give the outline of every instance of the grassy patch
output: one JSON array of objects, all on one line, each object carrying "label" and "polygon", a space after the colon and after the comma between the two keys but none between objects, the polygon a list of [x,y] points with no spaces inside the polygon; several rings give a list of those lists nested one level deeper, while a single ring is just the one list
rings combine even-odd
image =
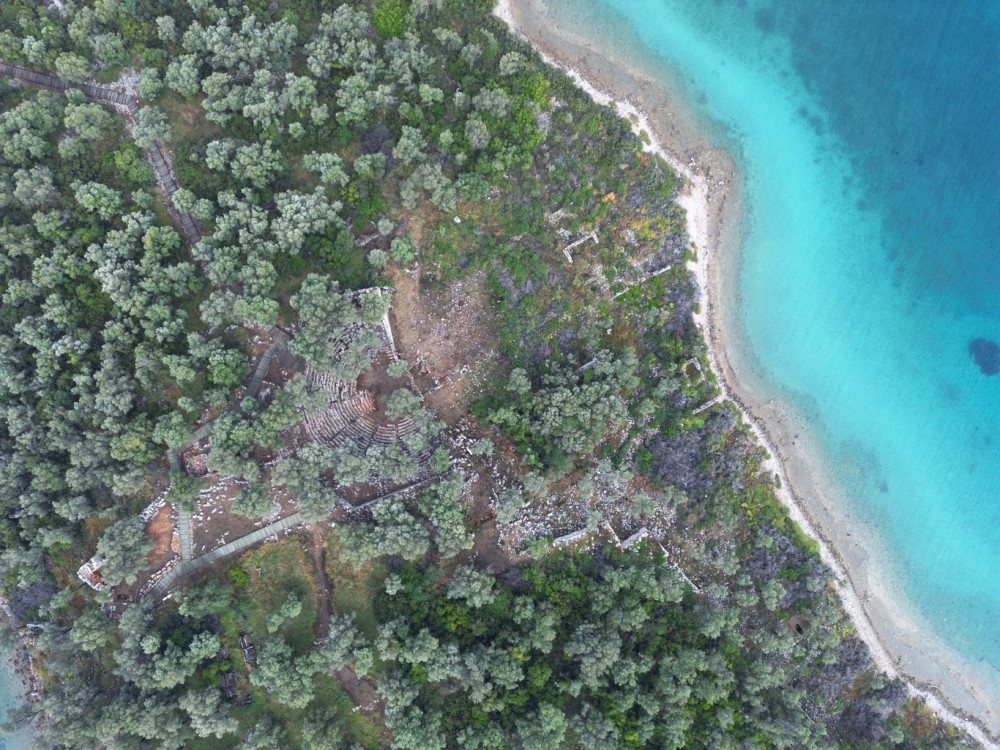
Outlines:
[{"label": "grassy patch", "polygon": [[174,142],[193,142],[209,137],[217,137],[221,132],[218,126],[207,119],[200,99],[187,100],[166,89],[164,94],[157,100],[156,104],[167,116]]},{"label": "grassy patch", "polygon": [[301,613],[283,627],[284,637],[296,652],[303,653],[309,650],[313,641],[313,626],[316,616],[315,598],[316,584],[309,572],[309,567],[299,537],[291,536],[276,542],[270,542],[240,558],[229,569],[245,573],[245,584],[237,590],[237,606],[233,608],[242,616],[224,618],[223,624],[227,634],[232,638],[231,651],[239,652],[236,637],[241,627],[256,639],[264,640],[268,637],[267,622],[268,616],[279,610],[289,593],[295,593],[303,603]]},{"label": "grassy patch", "polygon": [[769,523],[791,539],[799,547],[815,557],[819,558],[819,542],[807,535],[796,522],[791,519],[788,508],[779,500],[772,486],[768,484],[758,484],[749,488],[742,506],[751,522],[758,524]]},{"label": "grassy patch", "polygon": [[328,538],[326,542],[326,571],[332,585],[331,598],[331,606],[336,615],[354,614],[357,627],[368,636],[373,637],[376,631],[377,621],[373,611],[373,599],[382,591],[388,570],[383,561],[374,561],[356,570],[352,563],[342,560],[338,554],[339,542],[334,538]]}]

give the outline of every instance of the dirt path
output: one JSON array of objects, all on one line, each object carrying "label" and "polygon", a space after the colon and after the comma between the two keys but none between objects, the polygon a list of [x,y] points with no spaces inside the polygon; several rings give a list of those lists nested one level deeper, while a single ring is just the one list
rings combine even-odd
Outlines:
[{"label": "dirt path", "polygon": [[323,536],[319,524],[313,524],[310,533],[311,546],[310,555],[315,571],[317,586],[317,619],[314,627],[317,640],[325,638],[329,631],[329,624],[331,613],[330,595],[331,591],[331,583],[326,572],[325,558],[326,552]]}]

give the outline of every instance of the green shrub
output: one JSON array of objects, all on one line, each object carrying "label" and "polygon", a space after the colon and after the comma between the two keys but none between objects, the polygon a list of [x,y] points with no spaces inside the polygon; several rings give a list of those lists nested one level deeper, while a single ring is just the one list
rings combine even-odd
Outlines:
[{"label": "green shrub", "polygon": [[246,587],[249,582],[249,576],[243,568],[237,565],[230,568],[227,575],[232,585],[237,589],[242,589]]},{"label": "green shrub", "polygon": [[378,0],[372,12],[371,21],[372,27],[381,35],[385,37],[400,37],[406,29],[409,4],[408,0]]}]

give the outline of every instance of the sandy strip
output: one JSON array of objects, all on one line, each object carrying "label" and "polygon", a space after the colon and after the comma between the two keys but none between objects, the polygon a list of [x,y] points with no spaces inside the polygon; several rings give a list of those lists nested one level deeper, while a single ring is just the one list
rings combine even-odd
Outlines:
[{"label": "sandy strip", "polygon": [[[680,135],[691,132],[692,125],[648,89],[657,87],[646,75],[617,66],[585,40],[548,25],[537,0],[499,0],[493,13],[538,50],[546,62],[564,71],[598,103],[612,106],[633,124],[634,131],[651,136],[645,150],[660,156],[688,182],[677,202],[687,212],[688,232],[698,254],[689,267],[697,280],[702,302],[694,317],[708,344],[710,361],[723,393],[737,405],[769,455],[764,467],[780,479],[779,499],[788,507],[791,517],[810,536],[820,542],[822,559],[834,572],[845,611],[867,645],[878,668],[891,677],[899,677],[943,719],[961,728],[986,747],[999,747],[1000,706],[988,685],[953,653],[937,653],[944,650],[914,623],[918,616],[898,610],[870,568],[873,541],[855,528],[854,538],[823,498],[822,488],[816,486],[823,472],[805,461],[805,447],[799,443],[795,417],[772,403],[754,403],[753,395],[741,388],[737,374],[726,356],[717,296],[723,289],[718,251],[733,239],[724,236],[727,230],[726,204],[738,201],[735,167],[727,154]],[[657,105],[651,118],[645,112],[650,98]],[[809,505],[801,497],[816,496]],[[820,531],[837,530],[828,536]],[[870,570],[859,575],[865,564]]]}]

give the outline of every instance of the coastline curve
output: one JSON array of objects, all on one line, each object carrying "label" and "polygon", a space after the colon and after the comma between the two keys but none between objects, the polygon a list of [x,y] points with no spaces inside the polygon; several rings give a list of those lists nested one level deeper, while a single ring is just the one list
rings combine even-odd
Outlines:
[{"label": "coastline curve", "polygon": [[[776,492],[795,522],[819,542],[822,559],[834,572],[841,602],[880,670],[907,683],[911,694],[924,700],[940,717],[962,729],[985,747],[1000,747],[1000,703],[981,680],[970,680],[969,665],[930,635],[927,627],[914,623],[920,617],[893,600],[869,564],[873,545],[862,528],[843,529],[824,492],[823,469],[809,461],[799,417],[779,403],[755,398],[727,353],[721,290],[721,250],[738,242],[736,223],[728,220],[739,212],[739,184],[736,163],[724,152],[699,137],[682,139],[695,128],[670,106],[672,96],[650,78],[568,31],[544,22],[543,0],[499,0],[493,13],[536,49],[547,63],[560,69],[599,104],[612,106],[650,139],[644,149],[662,157],[688,184],[677,203],[686,210],[689,236],[698,252],[689,267],[696,280],[701,302],[693,317],[707,344],[709,360],[724,396],[733,402],[768,453],[764,468],[778,478]],[[644,100],[651,97],[662,104],[652,110]]]}]

